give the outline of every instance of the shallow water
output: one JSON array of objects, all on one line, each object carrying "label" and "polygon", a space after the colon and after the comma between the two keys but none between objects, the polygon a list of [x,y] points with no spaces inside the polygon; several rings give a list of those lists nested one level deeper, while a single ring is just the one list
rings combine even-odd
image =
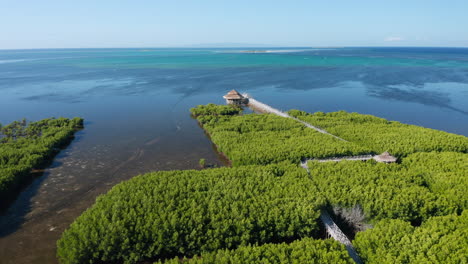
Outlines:
[{"label": "shallow water", "polygon": [[367,48],[325,49],[287,48],[280,52],[258,53],[243,53],[238,49],[112,49],[0,51],[0,122],[4,124],[24,117],[33,120],[54,116],[85,117],[85,129],[79,132],[72,144],[58,155],[50,168],[23,191],[7,212],[0,216],[0,263],[55,263],[55,243],[64,229],[101,194],[119,182],[148,171],[198,168],[199,158],[205,158],[210,165],[223,166],[210,141],[190,116],[188,109],[198,104],[223,103],[222,97],[230,88],[246,92],[263,102],[284,110],[295,108],[311,112],[344,110],[364,113],[468,136],[468,49]]}]

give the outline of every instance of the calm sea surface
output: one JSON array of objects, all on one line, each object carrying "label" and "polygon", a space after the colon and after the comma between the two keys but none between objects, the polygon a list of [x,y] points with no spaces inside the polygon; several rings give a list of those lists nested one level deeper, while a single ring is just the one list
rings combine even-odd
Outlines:
[{"label": "calm sea surface", "polygon": [[55,243],[64,229],[101,194],[119,182],[141,173],[157,170],[186,169],[197,168],[199,159],[204,157],[212,166],[223,166],[212,145],[189,113],[189,108],[199,104],[224,103],[222,95],[232,89],[248,93],[260,101],[283,110],[294,108],[310,112],[343,110],[368,114],[468,136],[468,49],[444,48],[350,48],[326,49],[294,48],[272,49],[265,53],[244,53],[239,49],[92,49],[0,51],[0,123],[4,124],[20,119],[36,120],[49,117],[84,117],[85,129],[79,132],[72,144],[58,155],[50,168],[23,191],[7,211],[0,218],[0,263],[55,263]]}]

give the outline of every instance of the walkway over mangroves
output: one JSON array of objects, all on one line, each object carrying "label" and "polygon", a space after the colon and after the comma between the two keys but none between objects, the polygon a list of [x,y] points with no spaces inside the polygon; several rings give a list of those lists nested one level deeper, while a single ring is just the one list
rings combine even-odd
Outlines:
[{"label": "walkway over mangroves", "polygon": [[[350,256],[357,264],[361,264],[363,263],[353,246],[351,242],[347,236],[343,233],[330,216],[326,211],[322,211],[320,217],[320,218],[324,225],[328,234],[334,239],[340,243],[344,244]],[[260,102],[252,98],[247,95],[242,95],[246,98],[248,98],[248,106],[255,110],[262,112],[271,113],[283,117],[288,118],[292,118],[303,124],[307,127],[315,130],[321,133],[329,135],[334,137],[340,140],[347,141],[326,131],[301,120],[300,120],[270,106]],[[342,157],[323,159],[319,160],[315,159],[306,159],[301,161],[301,166],[309,172],[307,164],[308,160],[315,160],[321,162],[326,162],[346,160],[369,160],[373,158],[373,155],[364,155],[360,156]]]},{"label": "walkway over mangroves", "polygon": [[308,171],[308,161],[327,162],[339,162],[344,160],[359,161],[365,161],[369,160],[374,159],[375,156],[373,155],[361,155],[357,156],[353,156],[335,157],[323,159],[305,159],[301,160],[301,167],[302,167]]},{"label": "walkway over mangroves", "polygon": [[[327,234],[334,239],[342,244],[344,244],[350,256],[357,264],[361,264],[363,263],[356,251],[352,245],[351,241],[349,239],[341,230],[326,211],[322,211],[320,217],[320,218],[324,225],[326,230]],[[337,162],[343,160],[368,160],[373,159],[373,155],[362,155],[364,156],[343,157],[339,158],[321,159],[322,160],[316,159],[308,159],[302,160],[300,165],[310,174],[309,168],[307,163],[308,161],[329,162]]]},{"label": "walkway over mangroves", "polygon": [[328,213],[324,211],[322,211],[320,217],[321,221],[323,222],[327,232],[332,238],[336,240],[345,245],[346,248],[350,256],[357,264],[361,264],[363,263],[356,251],[352,245],[351,241],[348,238],[340,229],[334,222]]},{"label": "walkway over mangroves", "polygon": [[305,125],[306,127],[311,128],[321,133],[329,135],[343,141],[347,141],[346,140],[341,138],[326,131],[310,124],[291,116],[286,113],[258,101],[252,98],[247,95],[244,95],[245,98],[248,98],[248,106],[261,112],[263,112],[275,114],[282,117],[295,119],[297,121]]}]

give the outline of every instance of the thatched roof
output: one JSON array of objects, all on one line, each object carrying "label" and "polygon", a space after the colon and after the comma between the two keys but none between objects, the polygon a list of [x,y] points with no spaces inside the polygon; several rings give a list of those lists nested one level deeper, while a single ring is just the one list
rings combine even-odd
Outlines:
[{"label": "thatched roof", "polygon": [[232,90],[229,92],[224,96],[222,97],[229,100],[242,99],[244,98],[240,93],[235,90]]},{"label": "thatched roof", "polygon": [[373,157],[376,161],[381,162],[385,162],[389,163],[392,162],[396,162],[397,160],[397,158],[392,156],[389,152],[385,152],[379,155]]}]

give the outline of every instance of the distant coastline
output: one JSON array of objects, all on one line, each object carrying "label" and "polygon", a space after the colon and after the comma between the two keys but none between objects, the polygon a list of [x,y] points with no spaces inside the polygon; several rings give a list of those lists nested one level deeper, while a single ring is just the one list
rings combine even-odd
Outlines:
[{"label": "distant coastline", "polygon": [[265,53],[270,51],[267,50],[243,50],[239,52],[243,53]]},{"label": "distant coastline", "polygon": [[270,49],[261,49],[247,50],[243,50],[237,52],[244,53],[285,53],[296,52],[300,52],[310,50],[312,50],[312,48],[308,49]]}]

